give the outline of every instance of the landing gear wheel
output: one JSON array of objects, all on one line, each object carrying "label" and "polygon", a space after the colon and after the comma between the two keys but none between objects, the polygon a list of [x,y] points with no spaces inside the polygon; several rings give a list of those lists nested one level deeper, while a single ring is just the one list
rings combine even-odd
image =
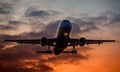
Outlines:
[{"label": "landing gear wheel", "polygon": [[52,53],[51,49],[50,51],[50,46],[48,46],[48,50],[45,52],[48,54]]},{"label": "landing gear wheel", "polygon": [[75,43],[73,46],[72,54],[77,54],[77,51],[75,49]]},{"label": "landing gear wheel", "polygon": [[72,54],[77,54],[77,51],[76,50],[72,50]]}]

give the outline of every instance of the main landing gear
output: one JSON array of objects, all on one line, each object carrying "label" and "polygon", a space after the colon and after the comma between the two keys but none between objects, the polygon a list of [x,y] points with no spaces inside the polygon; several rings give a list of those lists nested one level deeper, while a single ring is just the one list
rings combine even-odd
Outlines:
[{"label": "main landing gear", "polygon": [[[38,51],[35,53],[43,53],[52,54],[53,53],[51,49],[50,51],[50,46],[47,47],[49,48],[45,51]],[[68,53],[77,54],[77,50],[75,50],[75,45],[73,45],[73,50],[71,51],[63,51],[63,53]]]},{"label": "main landing gear", "polygon": [[75,44],[73,47],[72,54],[77,54],[77,50],[75,50]]},{"label": "main landing gear", "polygon": [[65,51],[62,53],[68,53],[77,54],[77,50],[75,50],[75,45],[73,45],[73,50],[71,51]]}]

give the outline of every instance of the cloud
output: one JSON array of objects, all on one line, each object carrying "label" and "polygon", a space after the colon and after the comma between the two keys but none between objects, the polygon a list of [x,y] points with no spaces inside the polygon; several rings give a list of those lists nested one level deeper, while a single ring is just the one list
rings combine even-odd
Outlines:
[{"label": "cloud", "polygon": [[40,17],[38,16],[43,17],[51,15],[47,12],[45,11],[40,10],[42,11],[34,11],[30,12],[27,16],[33,17],[31,16],[35,17],[33,16],[37,16]]},{"label": "cloud", "polygon": [[9,23],[5,25],[4,23],[4,25],[0,25],[0,29],[3,30],[9,30],[7,31],[12,30],[17,30],[19,28],[17,27],[21,28],[19,26],[25,22],[17,21],[13,21],[11,20],[7,22]]},{"label": "cloud", "polygon": [[15,30],[15,28],[11,26],[0,25],[0,29],[5,30]]},{"label": "cloud", "polygon": [[[67,54],[62,54],[58,56],[42,54],[36,54],[35,52],[40,50],[45,50],[48,48],[46,47],[40,47],[40,45],[34,45],[36,46],[30,45],[21,45],[13,43],[7,43],[2,41],[5,39],[39,39],[43,37],[50,37],[50,38],[54,37],[55,32],[63,19],[69,19],[71,22],[73,26],[71,34],[71,37],[80,37],[80,35],[84,35],[89,36],[90,33],[92,38],[93,37],[97,39],[96,37],[108,38],[113,39],[113,38],[120,39],[120,34],[119,30],[120,24],[119,26],[120,20],[120,16],[119,11],[120,13],[119,5],[119,1],[115,0],[110,0],[110,2],[107,1],[109,0],[105,0],[106,2],[110,7],[111,8],[116,7],[108,12],[103,13],[95,17],[89,16],[89,15],[85,18],[74,17],[70,18],[68,17],[69,13],[67,10],[65,14],[61,9],[57,8],[58,11],[52,9],[50,10],[42,8],[42,4],[50,6],[50,4],[39,2],[41,3],[36,3],[40,1],[33,1],[35,2],[33,5],[31,1],[23,1],[25,0],[20,1],[10,0],[11,1],[6,0],[2,0],[0,4],[0,70],[3,72],[11,72],[15,71],[20,72],[36,72],[40,71],[45,72],[53,72],[57,69],[54,68],[61,66],[61,69],[64,64],[69,64],[77,66],[82,64],[81,62],[85,60],[89,60],[89,58],[93,58],[90,56],[93,55],[88,53],[94,48],[87,47],[83,47],[76,50],[78,50],[78,54],[77,55]],[[73,8],[72,10],[70,7],[73,4],[71,3],[68,5],[63,5],[65,6],[69,6],[63,8],[67,8],[69,7],[70,12],[74,13],[73,12]],[[76,8],[74,12],[79,12],[80,14],[80,11]],[[85,11],[81,9],[80,9],[83,13]],[[89,10],[87,6],[84,9],[87,7],[89,13]],[[75,14],[70,14],[72,16]],[[60,6],[60,8],[62,7],[64,6]],[[80,6],[76,6],[74,7],[78,7]],[[71,47],[70,49],[67,50],[71,50]],[[118,53],[119,55],[119,52],[115,52]]]},{"label": "cloud", "polygon": [[96,29],[97,30],[98,29],[99,31],[99,27],[97,27],[94,22],[95,21],[84,21],[80,19],[75,19],[74,22],[75,23],[78,25],[79,25],[81,31],[84,32],[88,32],[88,31]]},{"label": "cloud", "polygon": [[53,72],[54,70],[54,69],[46,65],[40,65],[40,69],[41,67],[40,71],[43,72]]},{"label": "cloud", "polygon": [[12,12],[13,8],[12,9],[12,4],[8,3],[0,3],[0,14],[10,14]]},{"label": "cloud", "polygon": [[[28,71],[41,71],[52,72],[54,71],[54,67],[55,66],[56,68],[58,64],[61,65],[61,64],[65,64],[70,63],[70,62],[74,64],[78,64],[78,61],[84,60],[88,59],[88,55],[84,55],[78,54],[79,55],[66,54],[58,56],[51,55],[51,56],[44,54],[37,54],[34,52],[41,50],[39,51],[44,50],[48,48],[44,47],[42,48],[38,46],[26,45],[19,45],[19,44],[14,46],[13,47],[7,48],[3,50],[1,48],[0,53],[1,51],[0,56],[0,61],[1,65],[0,66],[2,71],[7,72],[8,70],[12,71],[15,70],[19,72]],[[36,38],[40,36],[42,37],[43,34],[44,33],[46,37],[46,33],[48,37],[50,35],[48,32],[48,34],[43,31],[43,33],[42,32],[36,33],[25,33],[24,35],[25,39],[26,37],[31,38]],[[20,35],[12,36],[14,35],[0,35],[0,39],[21,39],[24,38]],[[8,46],[9,47],[9,45],[13,45],[8,43],[6,44],[7,43],[3,43],[1,44],[0,44],[2,48],[3,48],[8,45]],[[52,23],[55,24],[57,24],[55,23],[60,21],[58,21]],[[50,26],[46,27],[46,28],[50,28],[52,26],[48,27]],[[51,65],[51,64],[54,65],[54,66],[52,66]],[[52,31],[51,29],[50,31]],[[26,59],[26,63],[25,61]]]},{"label": "cloud", "polygon": [[0,2],[0,22],[1,20],[0,26],[2,24],[6,24],[8,20],[12,19],[13,9],[14,11],[13,7],[13,4],[11,3],[4,2]]},{"label": "cloud", "polygon": [[[9,49],[7,49],[7,50],[0,54],[0,59],[1,59],[0,61],[2,70],[6,72],[5,68],[6,70],[6,68],[10,70],[11,71],[15,70],[18,71],[20,70],[20,71],[21,72],[22,69],[23,72],[25,68],[26,71],[32,70],[33,71],[45,71],[49,72],[54,71],[54,67],[57,67],[58,65],[67,64],[71,62],[73,64],[79,64],[82,59],[83,60],[85,60],[89,57],[85,56],[84,56],[77,54],[79,55],[66,54],[58,56],[53,56],[52,54],[49,58],[49,56],[45,54],[35,54],[34,51],[31,50],[30,46],[27,46],[27,48],[24,46],[19,46]],[[17,52],[16,50],[17,47]],[[17,68],[18,70],[15,69]],[[7,53],[8,52],[10,53]],[[78,62],[79,60],[79,63]]]},{"label": "cloud", "polygon": [[[49,34],[50,32],[52,38],[53,35],[54,37],[55,31],[53,30],[57,30],[57,26],[61,23],[62,19],[52,20],[53,19],[49,19],[47,20],[51,20],[47,22],[46,21],[43,17],[43,22],[45,22],[47,23],[44,23],[40,22],[41,20],[40,21],[38,17],[38,21],[33,15],[33,18],[29,20],[29,16],[28,19],[24,20],[8,20],[8,22],[9,23],[0,25],[0,34],[6,34],[10,35],[8,34],[15,35],[26,34],[26,33],[30,34],[28,33],[35,34],[42,32],[40,33],[47,33]],[[83,18],[73,18],[75,17],[69,18],[69,17],[65,19],[67,19],[71,20],[73,27],[72,26],[72,31],[71,35],[79,36],[79,34],[84,33],[92,33],[90,32],[94,33],[95,31],[99,31],[104,32],[104,28],[110,28],[106,25],[111,25],[117,23],[119,23],[119,14],[117,14],[110,12],[107,12],[103,13],[96,17],[89,17],[85,19]],[[33,12],[34,14],[34,11],[38,11],[36,10],[38,9],[33,10],[35,9],[30,9],[32,10],[26,10],[28,11],[27,13],[28,15]],[[39,11],[45,12],[46,15],[46,13],[49,14],[49,11],[39,10],[38,10]],[[40,14],[43,14],[44,17],[44,13],[42,13]],[[48,30],[50,31],[47,31]]]},{"label": "cloud", "polygon": [[50,19],[54,19],[56,16],[59,16],[60,12],[51,10],[47,10],[37,9],[33,7],[30,7],[26,10],[25,15],[27,17],[32,17],[36,19],[40,18],[39,19],[39,20],[42,19],[46,19],[46,20]]},{"label": "cloud", "polygon": [[[10,20],[9,19],[8,23],[0,25],[0,34],[4,34],[13,35],[19,35],[24,33],[35,32],[41,32],[39,31],[43,30],[44,26],[45,28],[44,23],[37,23],[39,22],[31,23],[22,21]],[[33,26],[33,24],[34,24],[34,25]]]},{"label": "cloud", "polygon": [[27,71],[32,72],[36,71],[35,70],[31,68],[32,69],[28,68],[30,69],[24,68],[19,68],[14,66],[12,67],[2,67],[1,65],[0,70],[3,72],[15,72],[13,71],[20,72],[29,72]]},{"label": "cloud", "polygon": [[40,48],[39,46],[25,45],[18,45],[16,46],[15,46],[11,48],[5,50],[1,50],[0,57],[0,67],[2,71],[7,72],[6,69],[10,70],[11,71],[15,70],[20,72],[25,71],[40,71],[53,72],[54,70],[54,66],[57,67],[57,65],[66,64],[71,62],[72,64],[79,64],[80,62],[78,63],[78,61],[84,60],[88,59],[88,55],[84,56],[86,55],[82,55],[78,54],[77,55],[67,54],[57,56],[51,55],[51,56],[44,54],[36,54],[35,51],[42,50],[45,48]]},{"label": "cloud", "polygon": [[[40,50],[45,50],[48,48],[46,47],[41,47],[38,45],[39,46],[26,45],[22,45],[11,43],[0,42],[0,66],[1,70],[5,72],[7,69],[11,71],[15,70],[19,72],[28,71],[44,71],[51,72],[55,70],[53,69],[59,65],[69,64],[69,63],[77,65],[81,63],[81,61],[86,60],[87,60],[91,57],[90,56],[89,52],[94,49],[93,48],[85,47],[79,49],[77,55],[67,54],[62,54],[58,56],[41,54],[36,54],[35,52]],[[51,21],[45,24],[41,22],[39,24],[39,21],[35,21],[34,17],[37,17],[35,16],[34,15],[34,11],[38,11],[39,18],[42,15],[46,17],[51,15],[53,15],[48,12],[50,11],[38,10],[31,10],[33,11],[29,11],[28,16],[29,16],[28,18],[32,16],[33,17],[33,21],[32,23],[24,20],[25,21],[20,20],[16,21],[17,20],[8,20],[8,24],[6,24],[0,25],[0,32],[1,32],[0,36],[0,40],[9,39],[30,39],[34,38],[34,39],[38,38],[47,37],[53,37],[54,35],[55,30],[57,30],[58,25],[61,23],[62,19],[54,20]],[[117,21],[119,24],[119,15],[117,14],[118,15],[111,14],[112,16],[107,15],[108,13],[107,14],[103,14],[97,17],[88,17],[88,19],[76,18],[74,18],[70,19],[71,22],[73,26],[72,35],[75,37],[80,37],[79,34],[86,33],[87,33],[86,35],[92,31],[96,32],[95,33],[100,30],[102,30],[103,26],[106,27],[108,26],[106,25],[111,25],[114,27],[115,27],[114,25]],[[11,35],[10,30],[13,33],[17,32],[19,34],[15,34]],[[19,32],[20,29],[23,32]],[[104,24],[101,23],[103,22]],[[101,38],[101,33],[100,36]],[[10,46],[13,45],[15,46]],[[104,20],[105,18],[105,22]],[[119,26],[118,24],[117,26]],[[44,12],[41,12],[42,11]]]},{"label": "cloud", "polygon": [[[32,33],[30,34],[35,33],[33,34],[37,33],[36,34],[41,32],[42,34],[42,32],[51,34],[51,37],[54,36],[55,32],[54,30],[57,30],[59,24],[61,23],[62,19],[54,20],[51,21],[47,23],[46,24],[38,21],[34,21],[37,19],[32,18],[32,21],[28,22],[29,21],[22,21],[10,20],[9,19],[8,24],[4,25],[1,25],[0,29],[1,29],[0,33],[3,34],[7,34],[18,35],[28,33]],[[109,13],[111,12],[105,12],[107,13],[103,13],[97,17],[88,17],[88,19],[84,20],[81,18],[72,18],[70,19],[73,27],[72,28],[72,32],[71,36],[74,33],[75,36],[78,36],[78,34],[91,32],[95,32],[96,30],[99,31],[104,31],[104,29],[105,27],[109,28],[107,26],[104,26],[110,24],[110,25],[115,23],[118,22],[119,24],[119,14]],[[69,19],[68,17],[67,19]],[[50,31],[47,31],[48,30]]]}]

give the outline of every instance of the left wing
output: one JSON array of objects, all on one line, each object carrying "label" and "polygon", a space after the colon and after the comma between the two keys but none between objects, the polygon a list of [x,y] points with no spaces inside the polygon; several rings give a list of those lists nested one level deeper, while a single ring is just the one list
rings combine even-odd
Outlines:
[{"label": "left wing", "polygon": [[22,44],[40,44],[40,39],[27,39],[23,40],[5,40],[3,41],[10,42],[16,42]]},{"label": "left wing", "polygon": [[52,38],[48,39],[44,37],[41,39],[29,39],[19,40],[21,39],[17,40],[5,40],[3,41],[10,42],[14,42],[22,44],[41,44],[43,46],[47,45],[51,46],[55,46],[56,40],[56,38]]}]

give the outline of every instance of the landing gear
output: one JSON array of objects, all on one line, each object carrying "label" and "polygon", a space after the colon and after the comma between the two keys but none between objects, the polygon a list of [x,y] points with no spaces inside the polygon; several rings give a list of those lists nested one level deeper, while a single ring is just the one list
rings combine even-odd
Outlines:
[{"label": "landing gear", "polygon": [[75,45],[73,45],[72,55],[73,54],[77,54],[77,50],[75,50]]},{"label": "landing gear", "polygon": [[50,46],[48,46],[48,50],[46,52],[47,54],[52,53],[52,50],[50,50]]},{"label": "landing gear", "polygon": [[68,53],[77,54],[77,50],[75,50],[75,45],[73,45],[73,50],[71,51],[65,51],[62,53]]},{"label": "landing gear", "polygon": [[72,50],[72,54],[77,54],[77,50]]},{"label": "landing gear", "polygon": [[68,53],[77,54],[77,50],[74,50],[70,51],[65,51],[62,53]]}]

